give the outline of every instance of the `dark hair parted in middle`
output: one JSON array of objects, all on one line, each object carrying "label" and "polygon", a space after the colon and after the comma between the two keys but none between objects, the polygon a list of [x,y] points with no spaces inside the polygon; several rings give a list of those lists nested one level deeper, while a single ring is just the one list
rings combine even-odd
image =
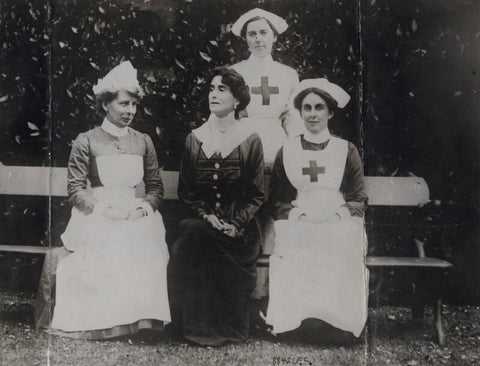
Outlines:
[{"label": "dark hair parted in middle", "polygon": [[304,98],[310,93],[314,93],[321,97],[325,102],[330,112],[334,112],[337,108],[337,101],[328,93],[320,89],[314,87],[310,87],[303,90],[299,93],[297,95],[294,99],[293,103],[295,108],[301,112],[302,104]]},{"label": "dark hair parted in middle", "polygon": [[210,85],[213,78],[220,75],[222,79],[222,83],[228,86],[233,96],[237,99],[239,103],[235,111],[235,118],[238,119],[239,117],[239,112],[245,109],[250,102],[250,95],[249,88],[246,84],[242,76],[237,72],[235,70],[223,67],[221,67],[213,70],[209,85]]},{"label": "dark hair parted in middle", "polygon": [[264,17],[258,16],[256,16],[246,21],[241,30],[240,34],[242,38],[246,39],[246,32],[248,24],[254,21],[261,20],[265,20],[270,27],[274,35],[274,36],[278,36],[278,32],[271,22],[268,19]]}]

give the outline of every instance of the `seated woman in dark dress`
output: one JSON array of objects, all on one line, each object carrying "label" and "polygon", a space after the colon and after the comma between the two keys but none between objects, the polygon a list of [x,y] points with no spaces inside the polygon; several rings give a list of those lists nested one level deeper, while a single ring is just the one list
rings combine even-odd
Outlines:
[{"label": "seated woman in dark dress", "polygon": [[250,103],[249,91],[242,77],[234,70],[223,68],[214,71],[210,82],[209,105],[211,114],[208,121],[188,135],[181,164],[178,193],[180,200],[190,207],[189,216],[180,223],[180,236],[173,245],[169,273],[170,286],[173,297],[174,320],[186,339],[200,345],[220,345],[228,341],[241,341],[247,338],[249,326],[248,317],[248,307],[249,297],[255,286],[256,274],[255,264],[258,253],[254,216],[264,200],[264,160],[261,139],[247,125],[238,121],[238,113]]}]

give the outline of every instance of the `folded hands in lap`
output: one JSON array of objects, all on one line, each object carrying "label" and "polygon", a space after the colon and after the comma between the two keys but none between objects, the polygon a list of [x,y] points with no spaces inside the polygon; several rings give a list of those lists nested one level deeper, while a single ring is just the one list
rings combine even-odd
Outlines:
[{"label": "folded hands in lap", "polygon": [[231,224],[220,219],[215,215],[214,214],[210,214],[205,216],[205,220],[215,229],[220,231],[226,235],[233,238],[238,234],[238,231],[235,225]]},{"label": "folded hands in lap", "polygon": [[[331,223],[340,221],[341,219],[340,215],[337,213],[332,214],[325,218],[325,217],[320,218],[319,216],[309,210],[305,210],[305,212],[299,216],[298,220],[300,221],[304,221],[316,224]],[[298,203],[295,199],[292,203],[293,207],[299,207]]]},{"label": "folded hands in lap", "polygon": [[113,220],[127,220],[134,221],[139,219],[143,217],[144,215],[143,210],[137,209],[133,209],[129,211],[123,209],[118,207],[107,207],[103,213],[108,219]]}]

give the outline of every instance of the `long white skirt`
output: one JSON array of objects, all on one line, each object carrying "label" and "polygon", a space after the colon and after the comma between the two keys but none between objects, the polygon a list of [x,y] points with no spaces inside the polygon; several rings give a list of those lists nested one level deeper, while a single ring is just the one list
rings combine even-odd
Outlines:
[{"label": "long white skirt", "polygon": [[368,282],[368,272],[365,265],[366,239],[362,218],[352,218],[338,222],[323,224],[280,220],[275,222],[275,246],[274,253],[270,258],[270,296],[266,322],[272,325],[274,332],[279,333],[295,329],[300,326],[302,320],[309,318],[318,318],[340,329],[352,332],[356,337],[360,334],[364,326],[367,316]]},{"label": "long white skirt", "polygon": [[57,269],[56,302],[51,328],[66,331],[78,331],[106,329],[119,325],[129,324],[145,319],[154,319],[166,322],[170,322],[170,315],[167,288],[167,266],[169,255],[165,240],[165,231],[162,218],[158,212],[135,221],[113,221],[99,215],[85,215],[74,208],[70,222],[62,238],[67,249],[73,250],[72,254],[61,260]]}]

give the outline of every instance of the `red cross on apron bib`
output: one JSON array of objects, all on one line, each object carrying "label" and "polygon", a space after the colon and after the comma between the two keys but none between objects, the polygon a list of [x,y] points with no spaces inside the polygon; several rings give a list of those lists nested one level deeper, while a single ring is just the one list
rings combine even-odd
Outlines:
[{"label": "red cross on apron bib", "polygon": [[286,174],[290,182],[299,192],[308,187],[316,186],[333,189],[339,191],[345,168],[348,151],[348,141],[332,136],[325,149],[318,151],[302,150],[301,137],[296,137],[287,142],[284,146],[283,155],[283,161]]},{"label": "red cross on apron bib", "polygon": [[269,86],[268,76],[261,76],[261,83],[259,87],[252,87],[251,89],[251,93],[254,94],[261,94],[262,96],[262,105],[270,105],[270,95],[273,94],[279,94],[279,90],[278,86]]}]

